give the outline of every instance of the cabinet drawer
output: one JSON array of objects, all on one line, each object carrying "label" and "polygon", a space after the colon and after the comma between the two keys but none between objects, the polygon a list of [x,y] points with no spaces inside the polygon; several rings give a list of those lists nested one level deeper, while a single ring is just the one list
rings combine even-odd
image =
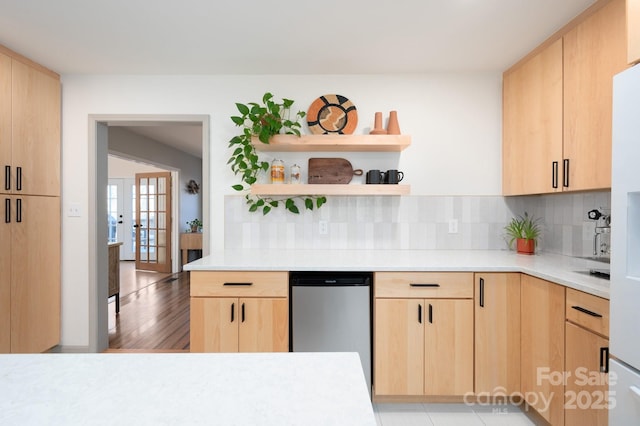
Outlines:
[{"label": "cabinet drawer", "polygon": [[196,297],[288,297],[288,272],[279,271],[275,272],[217,271],[192,271],[190,277],[190,296]]},{"label": "cabinet drawer", "polygon": [[379,298],[473,298],[473,273],[437,272],[379,272],[374,274],[374,297]]},{"label": "cabinet drawer", "polygon": [[566,299],[566,316],[567,320],[606,337],[609,337],[609,301],[605,299],[572,289],[567,288]]}]

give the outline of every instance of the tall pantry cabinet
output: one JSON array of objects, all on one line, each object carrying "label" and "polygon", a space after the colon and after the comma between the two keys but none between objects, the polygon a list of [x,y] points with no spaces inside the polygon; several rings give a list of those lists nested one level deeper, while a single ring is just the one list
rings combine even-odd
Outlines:
[{"label": "tall pantry cabinet", "polygon": [[60,120],[61,88],[58,75],[1,46],[0,48],[0,205],[5,214],[0,224],[0,239],[2,246],[0,253],[0,353],[29,353],[46,351],[59,343],[60,332]]}]

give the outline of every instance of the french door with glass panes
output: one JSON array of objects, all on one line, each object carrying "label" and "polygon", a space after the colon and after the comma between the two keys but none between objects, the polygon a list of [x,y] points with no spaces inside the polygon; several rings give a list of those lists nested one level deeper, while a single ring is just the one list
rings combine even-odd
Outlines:
[{"label": "french door with glass panes", "polygon": [[137,229],[136,236],[136,269],[147,270],[169,273],[171,272],[171,175],[169,171],[159,173],[136,173],[136,221],[134,225]]},{"label": "french door with glass panes", "polygon": [[120,247],[120,260],[135,260],[135,244],[136,234],[134,226],[136,218],[135,215],[135,179],[131,178],[110,178],[108,182],[107,198],[108,214],[108,243],[119,242],[123,243]]}]

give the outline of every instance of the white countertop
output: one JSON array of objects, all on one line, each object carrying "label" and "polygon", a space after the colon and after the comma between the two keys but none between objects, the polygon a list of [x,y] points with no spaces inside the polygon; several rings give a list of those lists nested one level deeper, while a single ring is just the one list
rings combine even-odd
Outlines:
[{"label": "white countertop", "polygon": [[588,275],[589,269],[609,269],[609,264],[590,260],[552,254],[520,255],[513,251],[499,250],[322,250],[274,250],[228,250],[214,251],[209,255],[184,266],[184,270],[195,271],[203,270],[306,271],[459,271],[486,272],[521,272],[608,299],[609,295],[609,280]]},{"label": "white countertop", "polygon": [[0,425],[175,425],[179,424],[234,425],[376,425],[358,353],[321,353],[157,354],[115,354],[66,354],[0,355]]}]

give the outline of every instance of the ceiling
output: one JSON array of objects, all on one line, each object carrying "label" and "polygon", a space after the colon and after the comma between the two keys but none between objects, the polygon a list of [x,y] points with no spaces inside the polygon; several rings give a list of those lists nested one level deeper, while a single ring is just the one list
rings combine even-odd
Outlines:
[{"label": "ceiling", "polygon": [[[365,0],[325,0],[321,1],[277,0],[218,1],[214,0],[112,0],[100,2],[81,0],[0,0],[0,43],[61,74],[389,74],[472,71],[503,71],[596,1],[594,0],[395,0],[388,2]],[[127,127],[132,131],[186,151],[199,157],[202,138],[200,128],[159,123],[152,126]]]},{"label": "ceiling", "polygon": [[117,125],[117,126],[139,135],[156,141],[177,149],[198,158],[202,158],[202,149],[203,131],[201,123],[177,122],[146,122],[130,125]]},{"label": "ceiling", "polygon": [[82,0],[0,0],[0,43],[62,74],[361,74],[418,73],[438,71],[504,70],[590,5],[595,0],[395,0],[387,2],[367,0],[325,0],[321,1],[273,0],[220,1],[212,0],[112,0],[99,2]]}]

